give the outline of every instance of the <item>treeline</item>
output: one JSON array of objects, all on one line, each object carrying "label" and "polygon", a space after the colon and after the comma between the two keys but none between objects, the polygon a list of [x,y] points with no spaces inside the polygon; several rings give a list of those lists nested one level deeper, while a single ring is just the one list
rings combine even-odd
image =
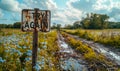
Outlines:
[{"label": "treeline", "polygon": [[113,28],[119,29],[120,27],[120,22],[109,22],[108,27],[108,28],[112,29]]},{"label": "treeline", "polygon": [[87,14],[87,17],[82,20],[81,23],[83,26],[83,28],[88,29],[102,29],[107,28],[109,16],[102,14],[104,15],[100,14],[96,14],[90,13],[92,14]]},{"label": "treeline", "polygon": [[75,22],[71,25],[66,25],[65,28],[72,29],[80,28],[87,29],[107,29],[120,28],[120,22],[110,22],[108,21],[109,17],[108,15],[104,14],[98,14],[90,13],[92,14],[87,14],[85,18],[81,18],[83,19],[81,21],[77,21]]},{"label": "treeline", "polygon": [[0,29],[3,28],[20,28],[21,24],[21,22],[16,22],[13,24],[0,24]]},{"label": "treeline", "polygon": [[[87,14],[86,17],[82,18],[82,20],[81,21],[77,21],[72,24],[67,25],[66,24],[64,28],[69,29],[75,29],[79,28],[88,29],[114,29],[118,28],[116,29],[120,28],[120,22],[112,22],[108,21],[109,17],[108,15],[104,14],[99,14],[89,13],[91,14]],[[16,22],[13,24],[0,24],[0,29],[3,28],[20,28],[21,24],[21,22]],[[59,24],[54,23],[53,26],[50,27],[53,29],[60,29],[61,25]]]}]

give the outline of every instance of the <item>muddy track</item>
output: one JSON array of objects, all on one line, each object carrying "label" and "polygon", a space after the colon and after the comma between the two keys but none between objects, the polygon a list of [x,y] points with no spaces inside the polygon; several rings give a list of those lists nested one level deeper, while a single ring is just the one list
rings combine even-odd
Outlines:
[{"label": "muddy track", "polygon": [[[58,55],[60,59],[59,58],[60,62],[59,60],[60,64],[62,70],[60,71],[96,71],[94,67],[92,69],[91,65],[88,65],[90,64],[86,62],[86,59],[85,61],[83,56],[84,55],[82,55],[74,49],[72,49],[70,45],[65,42],[65,38],[59,33],[58,34],[58,44],[60,48],[60,52],[59,50]],[[113,71],[115,70],[113,69],[115,68],[110,68],[112,67],[108,68],[108,71],[112,71],[112,69],[114,70]],[[96,68],[100,66],[99,64],[97,67],[96,65]]]},{"label": "muddy track", "polygon": [[97,43],[96,42],[87,40],[74,35],[68,34],[69,36],[75,38],[77,40],[83,41],[81,42],[85,44],[86,44],[91,47],[91,48],[99,53],[103,54],[105,56],[109,59],[116,63],[119,68],[120,66],[120,53],[117,49],[113,50],[112,47],[104,46],[103,44]]},{"label": "muddy track", "polygon": [[58,44],[60,48],[60,52],[59,50],[58,55],[60,59],[59,58],[60,62],[59,60],[60,64],[62,70],[60,71],[88,71],[88,64],[81,58],[83,58],[81,54],[79,54],[71,48],[72,47],[68,45],[64,40],[64,39],[60,33],[58,31]]}]

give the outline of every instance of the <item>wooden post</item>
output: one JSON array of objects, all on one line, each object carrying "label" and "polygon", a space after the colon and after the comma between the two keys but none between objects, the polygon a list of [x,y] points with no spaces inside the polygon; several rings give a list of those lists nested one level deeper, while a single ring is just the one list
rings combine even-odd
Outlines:
[{"label": "wooden post", "polygon": [[36,64],[37,60],[37,56],[38,44],[38,32],[36,28],[37,24],[37,15],[38,9],[35,9],[34,20],[34,26],[35,24],[34,28],[33,37],[33,42],[32,55],[32,71],[36,70],[33,68]]}]

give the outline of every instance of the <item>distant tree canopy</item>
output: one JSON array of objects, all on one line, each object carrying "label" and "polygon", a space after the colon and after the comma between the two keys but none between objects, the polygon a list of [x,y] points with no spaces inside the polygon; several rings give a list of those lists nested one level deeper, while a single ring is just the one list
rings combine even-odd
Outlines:
[{"label": "distant tree canopy", "polygon": [[57,24],[55,22],[51,28],[54,29],[60,30],[61,26],[61,24]]},{"label": "distant tree canopy", "polygon": [[67,25],[65,25],[64,29],[74,29],[74,26],[69,24]]},{"label": "distant tree canopy", "polygon": [[81,28],[82,27],[82,23],[81,25],[80,21],[77,21],[73,23],[73,28],[78,29],[76,28]]},{"label": "distant tree canopy", "polygon": [[13,25],[11,24],[0,24],[0,28],[13,28]]},{"label": "distant tree canopy", "polygon": [[60,30],[61,26],[61,24],[57,24],[57,30]]},{"label": "distant tree canopy", "polygon": [[13,24],[13,28],[20,28],[21,24],[21,22],[16,22]]},{"label": "distant tree canopy", "polygon": [[82,28],[82,25],[80,21],[75,21],[74,23],[70,25],[71,24],[65,25],[65,29],[73,29]]},{"label": "distant tree canopy", "polygon": [[0,24],[0,28],[20,28],[21,24],[21,22],[16,22],[13,24]]},{"label": "distant tree canopy", "polygon": [[83,27],[83,28],[88,29],[103,29],[108,27],[108,22],[109,16],[108,16],[104,14],[96,14],[90,13],[92,14],[87,14],[87,17],[82,20],[81,23]]},{"label": "distant tree canopy", "polygon": [[116,29],[120,28],[120,22],[109,22],[108,27],[108,28],[112,29],[113,28],[118,28]]},{"label": "distant tree canopy", "polygon": [[90,13],[92,14],[87,14],[87,15],[84,19],[83,17],[81,21],[75,21],[73,24],[69,25],[65,25],[65,28],[68,29],[75,29],[79,28],[88,29],[102,29],[109,28],[107,29],[111,28],[109,29],[116,28],[120,28],[120,22],[109,22],[108,20],[109,18],[110,17],[105,14],[96,14]]}]

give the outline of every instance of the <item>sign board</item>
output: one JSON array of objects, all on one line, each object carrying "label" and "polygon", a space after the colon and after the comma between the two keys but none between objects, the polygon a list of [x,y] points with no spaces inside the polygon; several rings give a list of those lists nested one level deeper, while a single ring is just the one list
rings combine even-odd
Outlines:
[{"label": "sign board", "polygon": [[51,14],[49,10],[43,10],[35,9],[37,10],[27,9],[23,9],[22,12],[22,26],[21,24],[22,31],[26,31],[24,32],[30,31],[34,31],[36,28],[37,31],[46,32],[50,31],[50,20]]}]

